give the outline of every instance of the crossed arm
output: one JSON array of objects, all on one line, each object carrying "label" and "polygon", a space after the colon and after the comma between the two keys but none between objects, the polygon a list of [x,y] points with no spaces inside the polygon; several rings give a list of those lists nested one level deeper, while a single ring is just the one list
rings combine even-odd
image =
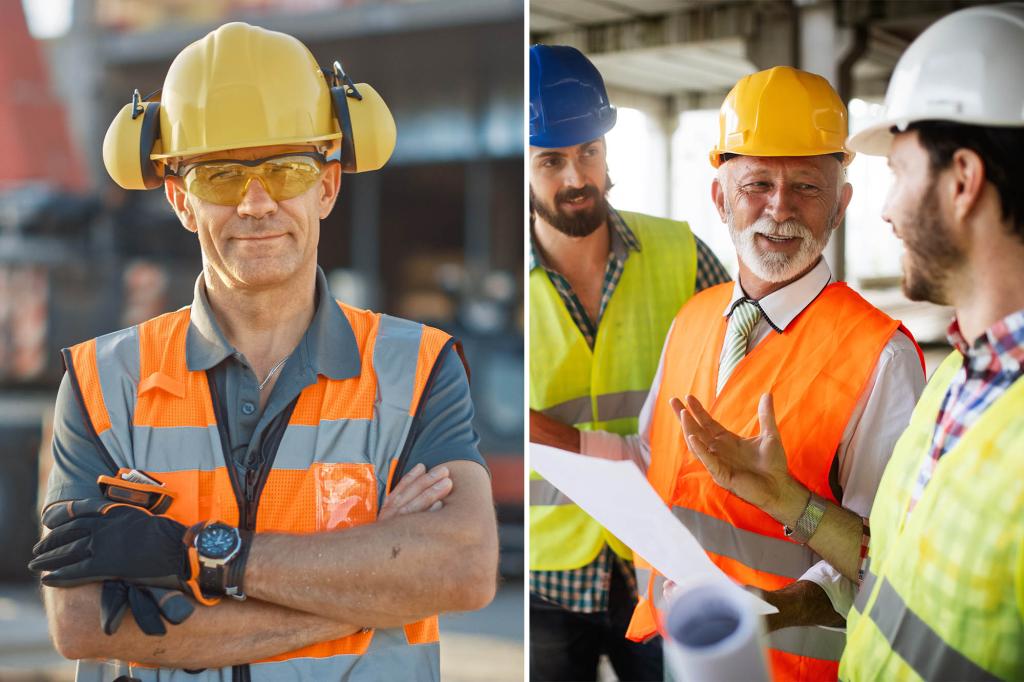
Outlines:
[{"label": "crossed arm", "polygon": [[[117,658],[166,667],[221,667],[259,659],[356,632],[362,627],[385,627],[401,625],[441,611],[479,609],[492,599],[496,587],[497,541],[489,478],[481,465],[468,461],[451,461],[414,480],[406,476],[384,503],[379,522],[340,531],[304,535],[260,534],[254,540],[244,580],[250,599],[243,603],[224,600],[215,607],[197,607],[192,616],[159,638],[145,636],[128,617],[114,635],[105,636],[98,626],[100,593],[97,583],[74,588],[43,588],[47,612],[58,651],[67,658]],[[426,513],[442,497],[443,508]]]}]

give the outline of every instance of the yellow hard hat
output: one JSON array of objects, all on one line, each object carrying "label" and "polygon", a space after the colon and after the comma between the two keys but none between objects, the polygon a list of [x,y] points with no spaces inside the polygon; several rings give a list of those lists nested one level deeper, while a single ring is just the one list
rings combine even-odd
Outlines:
[{"label": "yellow hard hat", "polygon": [[158,98],[143,99],[137,94],[115,117],[103,142],[104,165],[116,183],[127,189],[153,188],[161,183],[167,160],[225,150],[285,144],[317,144],[333,151],[341,147],[340,161],[345,172],[376,170],[388,162],[396,140],[395,122],[381,96],[368,84],[354,84],[335,61],[333,71],[322,70],[306,46],[292,36],[238,22],[223,25],[187,47],[173,60]]},{"label": "yellow hard hat", "polygon": [[848,115],[845,105],[824,77],[790,67],[779,66],[744,77],[732,88],[722,105],[719,116],[719,142],[710,153],[711,166],[718,168],[723,154],[775,157],[843,154],[843,165],[847,165],[855,155],[844,146],[848,128]]}]

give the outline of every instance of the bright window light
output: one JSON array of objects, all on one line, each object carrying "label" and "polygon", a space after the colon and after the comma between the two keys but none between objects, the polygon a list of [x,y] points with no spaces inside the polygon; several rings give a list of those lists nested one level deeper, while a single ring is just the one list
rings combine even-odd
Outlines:
[{"label": "bright window light", "polygon": [[617,125],[606,135],[609,171],[615,186],[609,195],[609,201],[615,208],[645,213],[658,216],[667,216],[666,181],[667,170],[666,137],[653,117],[637,109],[617,107]]}]

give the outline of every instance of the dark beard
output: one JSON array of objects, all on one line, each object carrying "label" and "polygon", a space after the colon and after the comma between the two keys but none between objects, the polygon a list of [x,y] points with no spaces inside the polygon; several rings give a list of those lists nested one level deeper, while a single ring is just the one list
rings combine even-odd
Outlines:
[{"label": "dark beard", "polygon": [[[597,188],[592,185],[587,185],[581,188],[560,190],[555,197],[555,207],[549,206],[538,199],[530,188],[530,205],[533,212],[547,223],[564,234],[571,237],[585,237],[591,234],[606,221],[608,209],[606,201]],[[578,197],[590,197],[594,199],[593,208],[583,211],[564,212],[556,208],[561,202],[572,200]]]},{"label": "dark beard", "polygon": [[915,227],[901,231],[906,251],[904,273],[902,284],[903,292],[910,300],[931,302],[942,305],[949,303],[945,285],[949,274],[963,262],[963,255],[953,242],[951,233],[939,210],[934,183],[919,203],[915,215]]}]

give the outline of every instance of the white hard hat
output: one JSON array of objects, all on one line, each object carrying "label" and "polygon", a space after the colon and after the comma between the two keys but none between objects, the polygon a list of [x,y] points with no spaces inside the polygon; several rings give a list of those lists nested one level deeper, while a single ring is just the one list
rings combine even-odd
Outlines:
[{"label": "white hard hat", "polygon": [[883,119],[852,136],[848,142],[848,148],[871,155],[887,155],[893,139],[892,128],[903,132],[910,124],[921,121],[942,121],[992,127],[1024,127],[1024,3],[1014,2],[1000,5],[973,7],[955,12],[939,20],[922,33],[901,56],[887,89]]}]

